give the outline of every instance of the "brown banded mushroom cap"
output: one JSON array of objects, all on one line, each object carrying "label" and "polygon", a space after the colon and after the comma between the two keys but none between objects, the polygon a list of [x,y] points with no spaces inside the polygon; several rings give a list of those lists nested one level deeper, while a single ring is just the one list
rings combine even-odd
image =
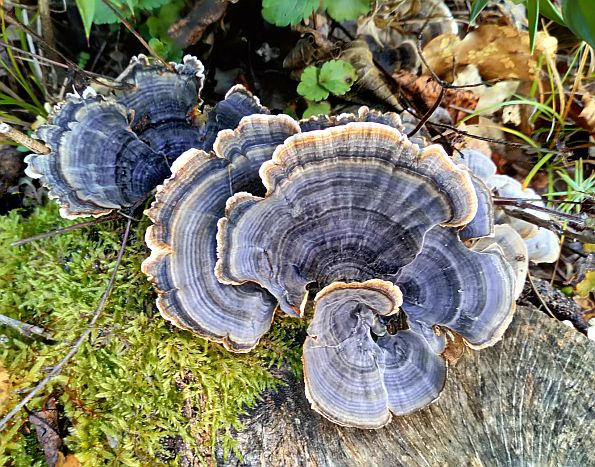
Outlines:
[{"label": "brown banded mushroom cap", "polygon": [[403,299],[399,288],[389,282],[378,280],[371,280],[361,283],[334,283],[321,290],[315,298],[315,312],[313,320],[309,327],[303,354],[306,395],[314,409],[335,423],[346,426],[371,429],[380,428],[390,422],[391,414],[402,415],[418,410],[435,400],[439,395],[445,383],[446,367],[445,361],[432,351],[424,339],[413,331],[403,330],[390,335],[381,321],[386,317],[398,313]]},{"label": "brown banded mushroom cap", "polygon": [[314,281],[321,287],[337,281],[357,282],[389,276],[413,260],[421,248],[425,233],[437,224],[461,226],[471,221],[477,212],[477,198],[468,171],[455,165],[439,146],[431,146],[421,151],[397,130],[381,124],[358,122],[293,136],[275,151],[272,160],[262,165],[260,172],[268,193],[263,199],[240,192],[228,200],[225,217],[219,222],[217,276],[222,283],[237,284],[254,281],[269,290],[279,301],[281,309],[287,314],[300,315],[307,297],[306,286]]},{"label": "brown banded mushroom cap", "polygon": [[264,190],[258,176],[258,169],[263,162],[271,158],[274,149],[288,137],[300,130],[297,124],[287,116],[254,115],[243,119],[237,129],[220,132],[215,144],[215,155],[198,150],[189,150],[172,164],[172,177],[157,189],[156,201],[146,213],[155,224],[147,229],[146,240],[152,255],[142,263],[142,268],[158,291],[157,305],[163,316],[178,326],[220,343],[231,351],[244,352],[254,347],[262,335],[269,329],[277,301],[273,297],[255,284],[233,287],[220,284],[215,277],[217,220],[223,215],[227,197],[236,191],[247,190],[262,194]]}]

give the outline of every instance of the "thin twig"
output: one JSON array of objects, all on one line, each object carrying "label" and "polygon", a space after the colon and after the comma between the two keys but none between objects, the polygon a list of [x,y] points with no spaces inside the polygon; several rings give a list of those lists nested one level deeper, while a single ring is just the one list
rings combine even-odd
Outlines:
[{"label": "thin twig", "polygon": [[[577,215],[570,214],[543,206],[532,204],[533,202],[540,201],[542,199],[526,199],[518,198],[498,197],[494,196],[493,199],[495,205],[514,206],[523,209],[529,209],[546,213],[550,215],[570,220],[579,223],[585,221],[585,218]],[[581,204],[580,202],[575,204]]]},{"label": "thin twig", "polygon": [[415,128],[411,131],[407,133],[407,137],[410,138],[416,134],[425,124],[432,116],[433,114],[440,105],[443,99],[446,92],[446,88],[441,85],[440,90],[438,97],[432,106],[423,116],[419,121]]},{"label": "thin twig", "polygon": [[531,285],[531,286],[537,297],[549,315],[553,318],[557,320],[556,316],[553,313],[548,306],[546,302],[541,294],[538,290],[533,281],[532,277],[530,273],[528,273],[527,276]]},{"label": "thin twig", "polygon": [[52,336],[42,328],[38,326],[33,325],[8,317],[4,315],[0,314],[0,325],[5,325],[10,327],[18,331],[22,335],[29,338],[33,338],[37,336],[47,340],[52,340]]},{"label": "thin twig", "polygon": [[46,232],[30,237],[19,240],[12,243],[11,244],[12,247],[23,245],[35,241],[43,239],[52,237],[56,235],[98,224],[116,219],[119,217],[117,213],[113,213],[106,216],[89,221],[79,223],[66,227]]},{"label": "thin twig", "polygon": [[508,215],[528,222],[554,232],[559,236],[564,235],[574,240],[585,243],[595,243],[595,230],[589,227],[582,225],[578,225],[573,222],[573,227],[581,232],[588,231],[583,233],[568,229],[569,228],[564,229],[558,225],[555,221],[543,219],[533,215],[525,211],[515,209],[515,210],[504,209],[504,212]]},{"label": "thin twig", "polygon": [[41,142],[32,138],[4,122],[0,122],[0,134],[5,136],[11,140],[39,154],[47,154],[51,151],[50,148],[45,145]]},{"label": "thin twig", "polygon": [[70,350],[60,362],[52,368],[51,372],[16,405],[0,422],[0,431],[4,429],[12,418],[31,400],[39,393],[43,390],[52,379],[61,372],[63,368],[77,351],[93,330],[97,321],[107,302],[107,300],[113,288],[121,261],[123,257],[131,228],[132,220],[128,219],[126,225],[124,234],[121,246],[117,256],[113,271],[105,291],[97,308],[88,326]]},{"label": "thin twig", "polygon": [[155,59],[157,59],[167,70],[172,70],[172,65],[164,60],[161,56],[158,55],[155,51],[135,29],[131,25],[115,7],[111,3],[109,0],[101,0],[103,4],[109,8],[117,17],[119,20],[137,39]]}]

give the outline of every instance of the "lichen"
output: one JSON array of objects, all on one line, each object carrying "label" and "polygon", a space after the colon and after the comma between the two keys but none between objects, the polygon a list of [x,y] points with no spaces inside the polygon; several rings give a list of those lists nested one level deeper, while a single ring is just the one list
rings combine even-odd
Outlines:
[{"label": "lichen", "polygon": [[[257,401],[261,392],[281,384],[271,373],[275,366],[289,366],[300,372],[300,338],[304,324],[299,320],[277,317],[273,329],[253,353],[233,356],[220,346],[173,327],[162,319],[155,307],[153,291],[140,270],[140,262],[148,255],[142,240],[148,222],[144,221],[134,227],[109,301],[94,330],[61,374],[27,406],[27,410],[39,410],[50,393],[57,395],[62,408],[61,419],[68,424],[65,445],[85,465],[145,465],[157,462],[176,463],[175,456],[165,445],[168,439],[182,439],[202,458],[210,456],[217,444],[228,451],[234,448],[233,431],[241,426],[238,417]],[[45,376],[48,368],[57,363],[87,326],[109,279],[120,244],[123,223],[114,221],[70,232],[18,247],[9,244],[18,239],[72,224],[59,217],[54,202],[25,216],[14,211],[0,220],[0,314],[42,327],[53,334],[54,342],[48,342],[27,338],[4,326],[0,330],[5,335],[0,346],[0,363],[10,374],[11,395],[5,413]],[[21,411],[0,436],[0,464],[20,466],[43,465],[43,458],[26,419],[26,411]]]}]

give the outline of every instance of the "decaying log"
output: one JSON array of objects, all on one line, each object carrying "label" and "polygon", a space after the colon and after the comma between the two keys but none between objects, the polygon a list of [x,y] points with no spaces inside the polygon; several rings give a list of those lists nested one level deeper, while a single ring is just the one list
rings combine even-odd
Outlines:
[{"label": "decaying log", "polygon": [[594,344],[578,332],[548,317],[535,308],[519,307],[515,319],[502,341],[493,347],[477,352],[467,352],[449,372],[447,385],[439,400],[427,408],[409,416],[397,417],[385,428],[376,431],[342,428],[329,422],[311,410],[304,394],[303,383],[292,376],[284,376],[289,384],[276,393],[266,394],[263,402],[245,417],[245,430],[237,434],[238,448],[245,458],[241,461],[234,457],[219,461],[221,465],[236,466],[471,466],[580,466],[595,465],[595,421],[593,393],[595,357]]}]

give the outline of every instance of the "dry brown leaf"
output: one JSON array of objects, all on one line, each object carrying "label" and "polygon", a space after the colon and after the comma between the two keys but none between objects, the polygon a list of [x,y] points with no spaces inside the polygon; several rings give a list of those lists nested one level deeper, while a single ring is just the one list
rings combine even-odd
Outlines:
[{"label": "dry brown leaf", "polygon": [[51,467],[58,465],[59,454],[62,447],[62,441],[59,430],[58,417],[58,406],[56,398],[52,395],[46,401],[42,410],[35,412],[30,412],[29,417],[29,422],[34,426],[38,442],[43,450],[47,464]]},{"label": "dry brown leaf", "polygon": [[469,34],[462,40],[451,34],[445,34],[437,37],[428,43],[424,49],[424,55],[429,65],[436,74],[444,79],[452,78],[453,65],[460,66],[472,64],[477,65],[483,80],[502,79],[509,79],[532,80],[537,78],[539,72],[537,59],[543,54],[553,55],[557,47],[557,40],[543,32],[538,33],[534,55],[529,54],[529,35],[510,26],[501,26],[490,24],[480,26]]},{"label": "dry brown leaf", "polygon": [[582,98],[583,105],[583,109],[580,113],[578,117],[582,119],[583,124],[590,133],[595,134],[595,99],[589,94],[584,94]]},{"label": "dry brown leaf", "polygon": [[[428,76],[417,76],[404,70],[400,70],[392,76],[400,84],[402,92],[407,96],[410,101],[420,104],[420,100],[423,107],[428,110],[432,107],[438,98],[441,91],[441,85]],[[445,92],[443,99],[440,105],[447,109],[454,122],[457,122],[475,110],[479,97],[469,90],[448,88]]]}]

